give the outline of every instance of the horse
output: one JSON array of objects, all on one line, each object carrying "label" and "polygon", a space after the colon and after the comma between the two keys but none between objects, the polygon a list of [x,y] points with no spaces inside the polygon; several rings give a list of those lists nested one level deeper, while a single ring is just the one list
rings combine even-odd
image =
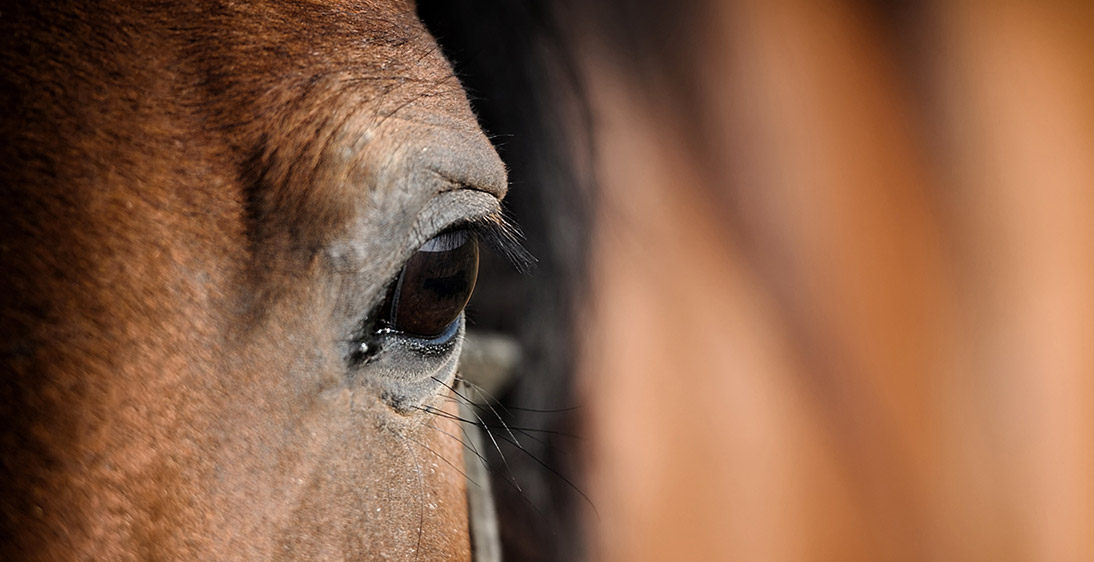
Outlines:
[{"label": "horse", "polygon": [[62,2],[5,4],[1,9],[3,118],[0,339],[2,343],[0,558],[11,560],[316,560],[349,559],[466,560],[471,556],[462,440],[454,381],[465,326],[462,311],[475,284],[480,240],[505,248],[515,243],[499,209],[508,187],[505,167],[475,119],[460,83],[407,0],[357,2]]},{"label": "horse", "polygon": [[[1090,410],[1092,209],[1089,10],[1077,4],[774,2],[497,2],[493,0],[421,0],[417,7],[438,48],[404,4],[108,7],[99,11],[21,6],[1,9],[4,58],[3,233],[3,557],[8,558],[467,558],[466,523],[458,435],[448,377],[413,378],[430,367],[399,351],[408,344],[440,363],[453,352],[393,338],[403,278],[431,249],[464,247],[450,215],[414,237],[416,169],[462,167],[429,151],[454,144],[433,127],[479,132],[440,49],[453,61],[487,130],[495,135],[518,188],[508,198],[544,265],[513,305],[479,299],[480,322],[518,332],[530,362],[503,396],[517,427],[547,430],[494,473],[504,549],[512,559],[703,560],[1086,560],[1094,557]],[[475,171],[448,193],[501,191]],[[574,426],[586,435],[571,460],[561,448]],[[552,469],[523,480],[545,454]]]}]

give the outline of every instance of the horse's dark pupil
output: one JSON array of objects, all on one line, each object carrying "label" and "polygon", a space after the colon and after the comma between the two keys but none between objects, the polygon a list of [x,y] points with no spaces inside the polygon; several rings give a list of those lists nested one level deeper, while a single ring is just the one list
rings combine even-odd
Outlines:
[{"label": "horse's dark pupil", "polygon": [[439,235],[426,243],[413,255],[409,258],[393,289],[390,299],[390,324],[394,329],[410,334],[424,336],[434,336],[440,334],[456,320],[471,296],[477,278],[478,260],[478,249],[475,237],[466,231],[457,230]]}]

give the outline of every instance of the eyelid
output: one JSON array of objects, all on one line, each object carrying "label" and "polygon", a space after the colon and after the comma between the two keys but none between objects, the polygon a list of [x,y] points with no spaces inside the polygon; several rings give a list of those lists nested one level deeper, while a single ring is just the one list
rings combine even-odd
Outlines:
[{"label": "eyelid", "polygon": [[469,230],[476,238],[506,260],[520,273],[529,274],[538,260],[522,245],[523,235],[518,226],[505,219],[497,199],[491,195],[477,190],[464,189],[441,193],[422,209],[413,229],[412,241],[403,260],[444,232],[457,228]]},{"label": "eyelid", "polygon": [[501,207],[497,198],[485,192],[469,189],[460,189],[441,193],[431,199],[419,212],[403,251],[406,258],[432,238],[458,224],[482,221],[488,217],[501,215]]}]

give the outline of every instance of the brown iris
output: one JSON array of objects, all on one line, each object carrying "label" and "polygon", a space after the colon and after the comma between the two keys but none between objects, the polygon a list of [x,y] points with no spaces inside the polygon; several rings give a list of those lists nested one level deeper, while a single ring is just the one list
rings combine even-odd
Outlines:
[{"label": "brown iris", "polygon": [[401,273],[389,290],[383,316],[390,328],[414,336],[433,337],[442,334],[457,319],[470,298],[475,285],[478,269],[478,246],[475,236],[467,230],[455,230],[441,234],[426,242],[407,261]]}]

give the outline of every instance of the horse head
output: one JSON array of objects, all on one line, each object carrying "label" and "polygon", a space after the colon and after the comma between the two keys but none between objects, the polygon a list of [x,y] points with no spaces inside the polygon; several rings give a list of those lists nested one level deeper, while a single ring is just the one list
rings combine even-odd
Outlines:
[{"label": "horse head", "polygon": [[459,82],[407,2],[327,3],[286,2],[107,4],[5,6],[0,22],[6,55],[0,65],[6,111],[0,160],[3,181],[2,412],[4,559],[334,559],[388,556],[398,559],[467,559],[470,553],[461,442],[452,388],[463,330],[461,310],[474,284],[478,235],[505,238],[498,207],[506,189],[506,171],[475,120]]}]

